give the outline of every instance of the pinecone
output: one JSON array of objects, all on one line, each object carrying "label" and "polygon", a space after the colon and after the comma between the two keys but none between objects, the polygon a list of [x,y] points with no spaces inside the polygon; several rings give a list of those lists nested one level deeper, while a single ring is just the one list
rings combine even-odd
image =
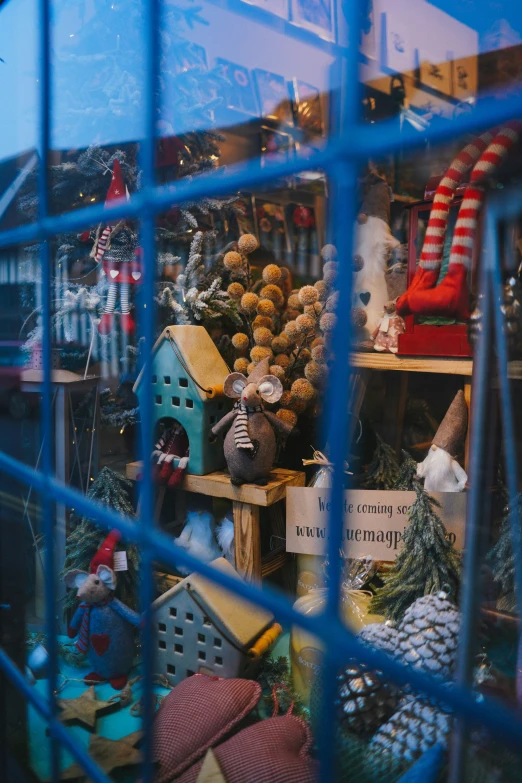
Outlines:
[{"label": "pinecone", "polygon": [[362,662],[352,661],[337,677],[338,689],[335,704],[337,715],[342,727],[357,732],[371,732],[385,720],[396,709],[399,699],[399,692],[393,684],[385,680],[384,675],[379,671],[372,671]]},{"label": "pinecone", "polygon": [[358,639],[366,644],[377,649],[388,653],[393,656],[396,652],[398,644],[398,632],[396,628],[390,621],[382,623],[373,623],[366,626],[359,632]]},{"label": "pinecone", "polygon": [[461,614],[448,599],[444,591],[419,598],[407,609],[398,629],[397,656],[402,662],[422,671],[444,679],[450,679],[456,660]]},{"label": "pinecone", "polygon": [[446,745],[453,721],[451,714],[433,701],[419,698],[406,700],[399,709],[376,733],[369,744],[367,758],[369,766],[379,779],[387,779],[388,774],[401,772],[436,744]]}]

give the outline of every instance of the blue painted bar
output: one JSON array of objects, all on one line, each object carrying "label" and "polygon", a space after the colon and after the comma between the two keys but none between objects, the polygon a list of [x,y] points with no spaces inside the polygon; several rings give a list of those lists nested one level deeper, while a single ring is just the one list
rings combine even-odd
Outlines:
[{"label": "blue painted bar", "polygon": [[[155,644],[152,610],[152,603],[155,597],[155,588],[153,574],[154,549],[147,535],[147,531],[154,519],[154,512],[151,453],[153,446],[153,404],[152,363],[155,315],[154,302],[154,287],[156,271],[155,234],[155,213],[147,203],[141,221],[140,239],[143,255],[144,275],[139,297],[140,309],[138,328],[145,341],[141,413],[140,429],[141,433],[140,449],[143,467],[141,485],[139,527],[141,542],[141,559],[140,608],[143,616],[144,630],[141,635],[143,663],[143,690],[144,694],[142,722],[145,729],[150,729],[154,716],[154,705],[152,699]],[[145,118],[144,135],[140,143],[140,161],[142,172],[142,181],[145,192],[153,192],[155,184],[156,100],[158,80],[159,34],[160,25],[159,0],[148,0],[143,35],[146,43],[145,106]],[[143,747],[144,755],[142,778],[144,783],[151,783],[153,776],[152,735],[151,730],[146,730]]]},{"label": "blue painted bar", "polygon": [[[57,685],[58,655],[56,614],[57,610],[55,581],[56,569],[55,565],[54,506],[46,485],[54,471],[53,462],[51,380],[52,367],[51,354],[52,331],[51,326],[51,260],[48,239],[40,244],[39,255],[42,278],[41,290],[43,331],[42,352],[44,368],[40,414],[42,445],[42,469],[44,484],[42,494],[43,532],[46,543],[45,552],[45,604],[47,647],[49,656],[48,699],[50,713],[53,719],[58,713],[55,694]],[[38,216],[40,221],[44,221],[49,213],[49,197],[47,160],[50,147],[50,126],[52,107],[52,98],[50,84],[50,0],[39,0],[40,49],[40,81],[39,136],[40,164],[38,175]],[[60,767],[60,749],[52,722],[50,728],[51,770],[53,781],[59,779]]]}]

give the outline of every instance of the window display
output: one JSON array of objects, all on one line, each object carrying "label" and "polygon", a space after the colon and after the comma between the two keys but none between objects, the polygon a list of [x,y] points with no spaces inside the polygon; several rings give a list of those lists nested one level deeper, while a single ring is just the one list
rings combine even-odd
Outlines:
[{"label": "window display", "polygon": [[205,0],[200,4],[129,0],[78,4],[13,0],[0,7],[0,94],[13,119],[0,133],[0,429],[0,708],[0,762],[6,779],[244,783],[397,783],[411,781],[519,783],[521,764],[522,566],[520,456],[522,197],[519,13],[500,4],[475,13],[442,1],[342,3],[295,0]]}]

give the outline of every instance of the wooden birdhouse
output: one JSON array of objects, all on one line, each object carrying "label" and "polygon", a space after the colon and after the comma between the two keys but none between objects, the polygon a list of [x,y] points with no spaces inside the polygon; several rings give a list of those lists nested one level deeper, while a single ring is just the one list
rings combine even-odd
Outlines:
[{"label": "wooden birdhouse", "polygon": [[[152,361],[152,375],[155,435],[159,437],[162,431],[177,423],[183,427],[187,435],[189,446],[188,473],[204,475],[223,468],[225,464],[222,437],[213,443],[209,442],[210,428],[232,407],[232,401],[223,394],[223,381],[230,371],[204,326],[174,325],[166,328],[154,345]],[[143,405],[143,371],[135,383],[134,390]]]},{"label": "wooden birdhouse", "polygon": [[[260,658],[281,632],[281,626],[275,623],[271,613],[239,597],[194,572],[157,599],[153,604],[154,620],[157,636],[156,671],[165,675],[171,685],[175,685],[182,680],[195,673],[203,673],[227,678],[238,677],[248,678],[256,673]],[[233,567],[223,557],[212,561],[212,566],[230,576],[241,579]]]}]

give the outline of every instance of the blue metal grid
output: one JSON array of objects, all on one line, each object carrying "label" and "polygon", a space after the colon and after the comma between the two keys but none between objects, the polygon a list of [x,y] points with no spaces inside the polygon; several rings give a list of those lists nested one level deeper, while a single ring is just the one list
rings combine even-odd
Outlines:
[{"label": "blue metal grid", "polygon": [[[53,504],[60,502],[96,520],[102,529],[117,528],[127,541],[140,545],[143,567],[140,601],[146,618],[143,639],[145,693],[151,694],[153,637],[149,607],[153,598],[152,563],[155,559],[171,566],[179,562],[273,611],[282,622],[297,623],[321,638],[326,652],[325,699],[332,700],[336,667],[353,655],[382,670],[398,683],[406,683],[451,707],[460,719],[460,739],[452,756],[451,777],[454,783],[462,778],[462,762],[466,731],[470,726],[484,724],[496,738],[518,749],[522,740],[522,720],[514,712],[488,700],[479,703],[470,691],[470,664],[477,615],[477,544],[480,521],[480,490],[476,477],[485,448],[486,394],[488,375],[489,326],[494,330],[502,406],[502,418],[517,578],[517,606],[522,609],[522,555],[514,501],[518,489],[511,392],[508,376],[507,352],[500,314],[501,279],[498,223],[517,216],[522,208],[522,193],[497,192],[488,204],[485,253],[480,286],[485,295],[484,334],[475,356],[471,480],[468,508],[463,607],[465,617],[459,655],[458,685],[451,689],[425,675],[407,669],[380,652],[363,647],[338,618],[340,568],[337,555],[342,530],[343,464],[349,419],[345,391],[349,386],[350,307],[340,308],[332,348],[337,358],[329,382],[326,428],[335,468],[330,521],[329,559],[334,570],[325,616],[308,618],[296,613],[289,602],[266,586],[263,590],[231,579],[192,558],[151,524],[153,503],[150,464],[145,458],[139,522],[117,515],[52,478],[50,279],[49,239],[56,233],[74,231],[104,220],[103,208],[98,206],[55,217],[49,215],[46,165],[39,167],[39,218],[34,224],[0,234],[0,248],[19,243],[40,242],[44,336],[44,378],[42,400],[42,470],[37,472],[0,451],[0,469],[33,487],[42,497],[44,535],[53,540]],[[341,258],[339,284],[344,300],[350,301],[352,275],[350,263],[355,213],[357,165],[399,147],[417,149],[428,135],[433,143],[522,115],[522,97],[512,97],[498,103],[481,102],[473,113],[427,131],[424,136],[387,122],[369,126],[360,123],[357,46],[343,51],[343,89],[335,110],[341,131],[331,134],[324,148],[312,157],[262,169],[258,161],[250,161],[218,173],[167,186],[154,185],[155,89],[158,61],[159,0],[148,0],[144,35],[147,51],[145,134],[141,144],[142,189],[130,202],[113,210],[113,217],[134,217],[140,220],[145,272],[140,304],[140,324],[145,341],[144,392],[141,454],[148,455],[152,441],[151,352],[153,341],[154,216],[170,204],[254,187],[281,176],[316,167],[324,169],[332,186],[334,240]],[[96,783],[109,780],[56,717],[57,649],[54,624],[56,567],[52,545],[46,548],[46,603],[48,648],[51,661],[47,698],[35,691],[4,651],[0,648],[0,667],[49,725],[53,780],[59,780],[59,751],[62,744]],[[51,112],[49,34],[50,0],[40,0],[40,160],[47,161]],[[326,710],[319,740],[322,782],[329,783],[335,779],[333,710]],[[350,39],[358,40],[359,2],[345,3]],[[152,779],[150,731],[146,731],[145,756],[142,778],[146,783]],[[146,699],[144,726],[151,729],[153,704]]]}]

